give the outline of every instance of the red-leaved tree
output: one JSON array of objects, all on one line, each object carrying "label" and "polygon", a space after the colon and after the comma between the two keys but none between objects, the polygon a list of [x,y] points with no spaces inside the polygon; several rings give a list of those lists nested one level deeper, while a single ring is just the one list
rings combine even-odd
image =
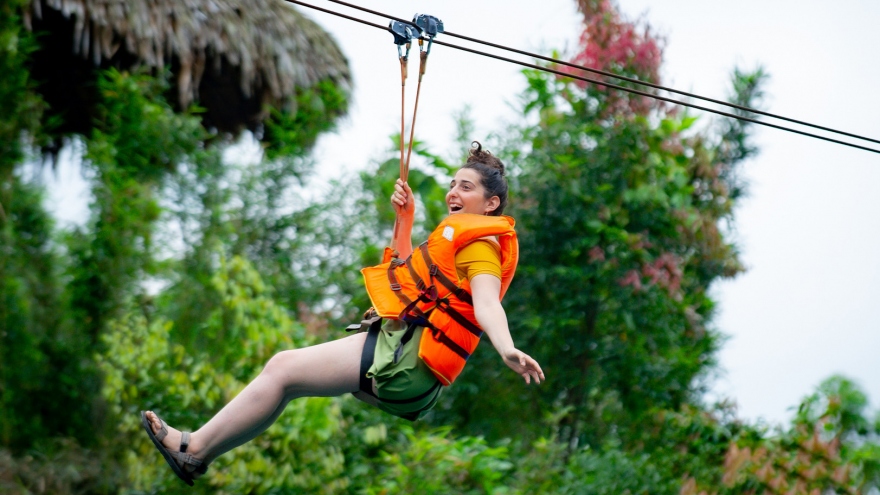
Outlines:
[{"label": "red-leaved tree", "polygon": [[[584,29],[580,38],[579,50],[572,60],[576,64],[654,83],[659,83],[659,68],[662,60],[663,40],[653,33],[647,23],[627,20],[611,0],[578,0],[578,7],[584,16]],[[644,115],[663,103],[656,100],[620,91],[609,91],[607,87],[599,85],[589,85],[597,91],[607,92],[610,99],[606,116],[619,115],[623,112]],[[609,77],[586,73],[577,69],[567,68],[567,72],[583,75],[598,80],[628,86],[632,85]],[[637,86],[639,90],[647,91],[651,89]],[[584,87],[589,84],[581,81],[580,86]]]}]

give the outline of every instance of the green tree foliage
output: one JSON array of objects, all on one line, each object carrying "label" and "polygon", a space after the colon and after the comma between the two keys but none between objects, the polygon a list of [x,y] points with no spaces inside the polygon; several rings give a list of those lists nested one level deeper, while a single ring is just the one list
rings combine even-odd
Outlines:
[{"label": "green tree foliage", "polygon": [[45,107],[44,103],[34,90],[34,83],[27,68],[28,57],[37,47],[34,36],[24,29],[21,17],[20,8],[29,2],[23,0],[10,0],[0,5],[0,72],[3,76],[0,86],[0,186],[0,221],[5,217],[3,208],[10,205],[9,183],[14,168],[24,157],[29,143],[40,137],[40,131],[43,126],[41,119]]},{"label": "green tree foliage", "polygon": [[[200,329],[207,337],[225,342],[209,351],[192,350],[171,341],[173,323],[160,317],[150,322],[136,309],[113,322],[105,338],[106,350],[97,360],[106,378],[103,394],[119,423],[117,439],[123,450],[122,456],[135,488],[146,491],[164,491],[178,487],[180,482],[163,463],[143,461],[157,459],[155,449],[141,429],[139,410],[154,409],[171,425],[190,428],[204,423],[258,374],[264,364],[278,350],[298,347],[314,343],[305,334],[304,327],[291,319],[287,312],[267,295],[268,288],[250,264],[241,257],[220,262],[220,269],[211,280],[221,303],[206,319]],[[198,492],[259,493],[296,490],[312,493],[338,493],[344,486],[343,461],[338,444],[342,429],[339,407],[331,399],[316,398],[292,402],[279,421],[263,436],[213,463],[211,476],[197,485]],[[283,465],[277,459],[287,459]]]},{"label": "green tree foliage", "polygon": [[[91,187],[91,215],[86,225],[66,231],[58,230],[43,207],[43,185],[28,177],[39,175],[39,147],[64,116],[49,111],[36,92],[29,71],[29,55],[38,48],[38,37],[25,30],[20,12],[30,3],[17,0],[0,5],[0,143],[0,399],[0,442],[18,453],[38,445],[69,445],[48,440],[52,436],[73,437],[83,446],[97,446],[105,432],[106,406],[100,396],[101,376],[92,359],[102,344],[107,320],[120,317],[124,308],[138,307],[147,319],[162,315],[185,323],[202,322],[218,307],[211,281],[220,252],[247,255],[291,301],[300,300],[290,265],[296,257],[297,230],[308,228],[309,214],[289,209],[290,184],[307,175],[312,163],[305,156],[319,134],[328,130],[346,108],[348,95],[327,80],[301,92],[281,111],[270,109],[261,137],[267,159],[254,168],[231,166],[221,158],[232,143],[231,137],[209,133],[201,125],[198,108],[176,113],[165,99],[167,75],[95,70],[95,119],[88,135],[63,137],[74,152],[84,151],[83,162]],[[179,196],[202,206],[187,217],[166,206]],[[200,325],[186,325],[172,336],[179,342],[198,341]],[[151,291],[170,283],[169,297],[155,298]],[[173,228],[187,235],[168,236]],[[173,299],[183,293],[195,297]]]},{"label": "green tree foliage", "polygon": [[451,429],[447,428],[428,433],[416,433],[405,427],[406,439],[404,446],[382,454],[381,459],[386,469],[366,493],[372,494],[395,493],[442,493],[473,494],[502,493],[510,489],[505,479],[514,468],[505,445],[490,447],[483,438],[451,435]]},{"label": "green tree foliage", "polygon": [[770,435],[753,435],[733,439],[725,455],[721,477],[710,484],[702,483],[691,477],[685,479],[681,491],[682,495],[710,494],[796,494],[801,495],[826,493],[853,494],[871,493],[880,487],[878,472],[880,453],[876,441],[879,430],[867,416],[867,401],[865,395],[855,383],[843,377],[834,376],[821,383],[815,392],[803,400],[789,429]]},{"label": "green tree foliage", "polygon": [[92,135],[85,139],[86,162],[93,173],[92,217],[86,226],[70,233],[65,241],[68,255],[65,278],[66,313],[56,314],[58,321],[48,348],[49,378],[41,382],[38,396],[45,397],[45,401],[39,400],[42,416],[56,418],[53,433],[76,438],[85,445],[93,445],[97,436],[91,431],[103,427],[104,412],[97,392],[100,388],[100,377],[92,361],[92,353],[98,344],[106,320],[117,314],[125,301],[142,292],[141,281],[154,270],[152,237],[159,211],[155,195],[165,176],[174,169],[175,163],[199,147],[204,133],[196,118],[174,113],[161,97],[162,86],[158,79],[145,75],[134,75],[111,70],[99,78],[99,116]]},{"label": "green tree foliage", "polygon": [[40,414],[47,401],[40,396],[50,375],[46,347],[51,345],[54,328],[58,321],[59,291],[56,254],[51,241],[54,223],[42,208],[43,192],[38,183],[29,178],[22,164],[31,157],[32,147],[39,144],[44,126],[40,119],[45,106],[36,93],[27,68],[28,55],[37,47],[33,36],[22,27],[18,8],[26,2],[14,1],[0,4],[0,135],[0,444],[19,450],[29,443],[29,438],[46,435],[60,421]]},{"label": "green tree foliage", "polygon": [[44,395],[48,384],[57,382],[57,377],[52,373],[51,358],[57,336],[55,329],[60,318],[56,310],[60,301],[56,255],[50,238],[54,223],[42,208],[43,193],[38,186],[20,177],[13,177],[10,182],[12,200],[5,219],[0,222],[0,442],[18,450],[28,444],[30,438],[44,436],[56,430],[64,418],[42,414],[48,408],[52,408],[52,399]]},{"label": "green tree foliage", "polygon": [[210,146],[191,155],[191,160],[179,164],[177,172],[166,185],[163,207],[168,214],[161,235],[170,245],[183,244],[182,249],[167,250],[168,263],[162,275],[171,282],[171,287],[160,296],[157,306],[161,313],[174,321],[178,341],[193,346],[212,345],[198,336],[200,323],[216,304],[212,297],[210,277],[216,268],[216,255],[219,250],[229,257],[242,256],[252,262],[286,307],[298,312],[305,305],[321,301],[326,290],[316,279],[320,278],[314,259],[313,239],[323,227],[320,220],[322,209],[311,203],[305,182],[314,164],[307,154],[319,133],[332,129],[336,118],[347,110],[346,94],[327,81],[313,88],[301,90],[296,97],[295,113],[274,112],[265,125],[262,160],[245,166],[223,158],[228,144]]},{"label": "green tree foliage", "polygon": [[[514,376],[499,368],[493,351],[479,352],[448,406],[451,420],[471,431],[503,436],[532,428],[549,408],[562,414],[562,440],[600,445],[610,436],[637,434],[646,416],[656,409],[676,410],[700,397],[700,377],[712,366],[720,338],[711,325],[714,303],[707,292],[713,282],[742,270],[735,246],[725,237],[718,224],[732,220],[735,168],[748,153],[721,153],[729,149],[748,148],[743,125],[696,130],[696,118],[680,110],[603,88],[528,70],[524,109],[527,123],[508,135],[503,153],[516,172],[510,212],[517,220],[521,251],[517,277],[505,302],[518,343],[543,363],[549,379],[540,388],[525,390]],[[660,59],[652,56],[617,59],[615,53],[655,53],[657,42],[620,19],[608,2],[598,2],[586,23],[585,40],[604,39],[604,46],[586,45],[583,56],[608,63],[606,69],[651,78]],[[756,105],[762,74],[734,74],[737,104]],[[488,394],[506,399],[488,403],[477,398]],[[516,419],[501,423],[490,419],[497,416]],[[624,34],[616,37],[606,33],[615,29]]]},{"label": "green tree foliage", "polygon": [[99,117],[92,135],[86,142],[86,161],[94,173],[92,216],[88,226],[75,232],[69,243],[72,256],[76,261],[71,266],[71,302],[77,327],[85,329],[84,344],[90,346],[96,343],[104,321],[115,314],[126,298],[141,291],[136,282],[153,271],[153,235],[160,211],[156,195],[167,175],[175,170],[176,166],[198,149],[206,135],[197,118],[183,114],[176,114],[161,96],[164,88],[160,80],[147,75],[134,75],[110,70],[99,79],[99,90],[102,97],[98,106]]},{"label": "green tree foliage", "polygon": [[771,431],[743,424],[725,407],[707,411],[689,405],[678,411],[659,412],[644,422],[643,449],[627,449],[618,444],[572,449],[558,441],[538,440],[518,460],[512,485],[524,493],[694,495],[790,494],[805,495],[832,493],[870,493],[878,487],[877,470],[876,427],[872,425],[865,408],[865,396],[853,382],[841,377],[834,377],[820,384],[816,392],[803,400],[790,426]]},{"label": "green tree foliage", "polygon": [[126,485],[125,472],[118,469],[118,464],[111,459],[106,450],[85,448],[75,441],[68,438],[45,439],[39,444],[28,450],[27,455],[13,456],[10,451],[0,449],[0,491],[5,495],[28,495],[37,494],[72,495],[87,493],[99,495],[117,493],[120,486]]}]

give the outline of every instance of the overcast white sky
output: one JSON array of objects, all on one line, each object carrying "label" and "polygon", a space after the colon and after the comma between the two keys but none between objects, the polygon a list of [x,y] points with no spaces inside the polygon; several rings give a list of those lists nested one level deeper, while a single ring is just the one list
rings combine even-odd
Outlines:
[{"label": "overcast white sky", "polygon": [[[880,155],[761,127],[755,134],[762,153],[744,167],[752,188],[737,212],[735,233],[749,271],[733,281],[721,283],[713,290],[721,305],[717,328],[731,337],[720,354],[722,376],[715,381],[714,394],[734,398],[742,417],[780,423],[791,416],[791,408],[823,379],[837,372],[858,380],[876,406],[880,401],[880,259],[876,256],[880,234]],[[723,98],[731,68],[763,65],[772,76],[767,88],[767,111],[880,139],[880,55],[880,2],[874,0],[808,1],[748,0],[707,2],[696,0],[619,0],[623,12],[631,18],[642,16],[667,40],[663,70],[664,84],[706,96]],[[387,136],[399,126],[399,68],[390,34],[318,12],[305,12],[337,37],[352,66],[355,81],[354,106],[337,133],[320,139],[316,152],[320,169],[314,184],[320,189],[329,178],[360,169],[387,147]],[[417,135],[438,151],[452,151],[453,113],[471,104],[480,139],[517,117],[509,106],[525,86],[516,66],[435,45],[422,88]],[[580,19],[573,0],[494,0],[472,1],[362,0],[360,4],[406,18],[417,12],[439,16],[450,31],[533,51],[572,50],[576,45]],[[62,216],[77,209],[68,205],[79,192],[56,190],[52,200]],[[311,2],[384,24],[388,21],[352,11],[323,0]],[[408,86],[413,96],[416,79],[411,76]],[[417,57],[413,57],[410,74],[417,72]]]}]

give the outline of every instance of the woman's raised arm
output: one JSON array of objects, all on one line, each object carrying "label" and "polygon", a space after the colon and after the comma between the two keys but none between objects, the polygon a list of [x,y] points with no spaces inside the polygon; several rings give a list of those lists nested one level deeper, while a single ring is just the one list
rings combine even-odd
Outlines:
[{"label": "woman's raised arm", "polygon": [[415,205],[412,191],[407,183],[398,178],[395,187],[395,191],[391,197],[391,202],[396,214],[397,230],[397,243],[396,248],[401,259],[408,257],[412,252],[412,244],[411,235],[414,219]]},{"label": "woman's raised arm", "polygon": [[508,367],[524,378],[527,384],[533,380],[538,384],[545,379],[544,374],[539,364],[533,358],[516,348],[510,333],[505,312],[499,300],[501,285],[501,280],[490,274],[481,274],[473,277],[470,281],[471,290],[477,321],[483,330],[489,337],[493,345]]}]

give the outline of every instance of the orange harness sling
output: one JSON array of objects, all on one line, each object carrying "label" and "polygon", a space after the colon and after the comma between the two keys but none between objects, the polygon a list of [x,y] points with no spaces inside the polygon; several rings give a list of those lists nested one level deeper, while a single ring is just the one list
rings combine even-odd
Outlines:
[{"label": "orange harness sling", "polygon": [[461,372],[468,358],[475,350],[483,333],[475,317],[469,281],[458,277],[455,266],[455,254],[466,245],[483,237],[497,236],[501,249],[501,289],[499,297],[503,297],[514,275],[518,259],[518,247],[513,218],[506,216],[486,216],[470,214],[456,214],[448,216],[406,260],[392,258],[387,249],[385,263],[362,270],[367,291],[376,313],[383,318],[412,321],[418,320],[431,331],[422,333],[419,349],[419,356],[445,386],[450,385]]}]

